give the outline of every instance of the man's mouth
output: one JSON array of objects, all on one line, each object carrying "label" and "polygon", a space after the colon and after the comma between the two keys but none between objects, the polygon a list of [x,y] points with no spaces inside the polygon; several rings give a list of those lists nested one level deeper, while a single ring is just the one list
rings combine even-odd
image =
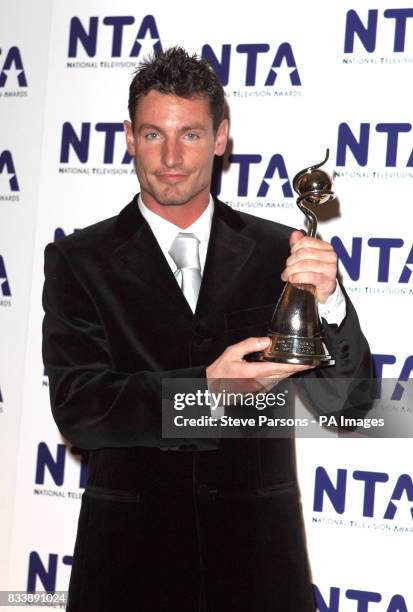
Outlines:
[{"label": "man's mouth", "polygon": [[169,184],[175,184],[180,182],[184,180],[188,177],[188,175],[183,173],[160,173],[156,175],[157,179],[164,183]]}]

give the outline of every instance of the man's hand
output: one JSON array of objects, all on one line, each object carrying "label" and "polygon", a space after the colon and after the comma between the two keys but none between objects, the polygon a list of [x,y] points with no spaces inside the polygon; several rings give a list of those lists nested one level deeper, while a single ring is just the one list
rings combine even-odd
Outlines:
[{"label": "man's hand", "polygon": [[237,389],[230,389],[241,393],[264,391],[273,386],[278,382],[296,373],[311,369],[313,366],[274,363],[270,362],[248,362],[243,359],[245,355],[252,352],[261,351],[267,347],[270,341],[268,337],[257,338],[251,337],[236,344],[227,347],[223,353],[206,369],[207,378],[209,386],[215,387],[214,381],[218,382],[222,379],[232,379],[232,385]]},{"label": "man's hand", "polygon": [[327,242],[314,238],[308,237],[304,237],[300,231],[293,231],[290,237],[291,254],[286,261],[286,266],[281,276],[282,280],[292,283],[296,283],[311,284],[315,286],[316,292],[316,298],[319,303],[325,303],[327,299],[334,291],[336,287],[337,261],[337,257],[331,245]]}]

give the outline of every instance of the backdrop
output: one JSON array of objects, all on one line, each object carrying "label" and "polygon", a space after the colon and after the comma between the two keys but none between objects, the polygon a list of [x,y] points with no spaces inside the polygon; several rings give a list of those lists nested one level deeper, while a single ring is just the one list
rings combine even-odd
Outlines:
[{"label": "backdrop", "polygon": [[[47,375],[41,361],[43,254],[46,243],[117,213],[139,189],[120,127],[127,114],[128,87],[134,67],[149,52],[179,44],[212,60],[224,85],[231,112],[231,142],[219,183],[220,197],[233,208],[302,228],[303,217],[296,207],[291,181],[297,170],[322,160],[327,145],[332,152],[326,168],[334,175],[339,204],[331,208],[319,229],[323,239],[332,241],[339,257],[341,279],[355,304],[376,361],[378,375],[406,381],[413,370],[411,311],[413,255],[410,205],[413,171],[412,92],[413,38],[413,7],[404,1],[374,0],[367,5],[349,0],[273,3],[259,0],[249,3],[211,1],[204,5],[184,0],[174,2],[86,0],[58,1],[2,0],[0,7],[0,320],[0,454],[1,476],[0,525],[0,589],[67,590],[77,519],[86,474],[81,455],[61,438],[50,415]],[[339,439],[330,433],[322,439],[297,439],[297,461],[315,592],[320,612],[413,612],[411,561],[413,525],[413,458],[410,439]],[[401,397],[401,410],[411,411]]]}]

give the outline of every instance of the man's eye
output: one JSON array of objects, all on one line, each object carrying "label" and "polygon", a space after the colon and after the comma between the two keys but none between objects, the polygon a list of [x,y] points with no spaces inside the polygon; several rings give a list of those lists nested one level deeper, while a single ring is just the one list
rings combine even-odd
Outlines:
[{"label": "man's eye", "polygon": [[193,132],[189,132],[185,134],[186,139],[193,141],[199,139],[199,138],[198,134],[192,133]]},{"label": "man's eye", "polygon": [[158,134],[155,132],[150,132],[145,134],[145,139],[148,140],[155,140],[157,138]]}]

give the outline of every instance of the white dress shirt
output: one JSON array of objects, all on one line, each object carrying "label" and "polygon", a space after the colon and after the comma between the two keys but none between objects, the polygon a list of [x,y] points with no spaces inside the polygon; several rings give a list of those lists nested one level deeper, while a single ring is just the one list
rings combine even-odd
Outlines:
[{"label": "white dress shirt", "polygon": [[[181,228],[161,217],[146,207],[140,195],[138,196],[138,206],[142,215],[149,225],[162,251],[164,256],[170,267],[173,274],[175,274],[177,267],[174,261],[168,252],[171,246],[173,241],[179,232],[191,233],[195,235],[200,242],[199,247],[199,253],[201,269],[201,277],[204,269],[214,209],[214,202],[212,196],[210,196],[208,206],[198,219],[190,226],[184,229]],[[324,304],[318,303],[319,315],[327,321],[327,323],[340,325],[344,319],[346,314],[346,305],[344,296],[338,283],[337,282],[335,291],[328,298]]]},{"label": "white dress shirt", "polygon": [[184,229],[181,228],[161,217],[147,208],[144,204],[139,194],[138,201],[139,210],[148,223],[173,273],[175,274],[177,267],[174,261],[168,252],[177,234],[181,232],[194,234],[200,242],[199,247],[199,254],[201,269],[201,276],[202,276],[205,264],[207,250],[211,228],[214,206],[214,202],[211,196],[207,207],[198,219],[191,225]]}]

